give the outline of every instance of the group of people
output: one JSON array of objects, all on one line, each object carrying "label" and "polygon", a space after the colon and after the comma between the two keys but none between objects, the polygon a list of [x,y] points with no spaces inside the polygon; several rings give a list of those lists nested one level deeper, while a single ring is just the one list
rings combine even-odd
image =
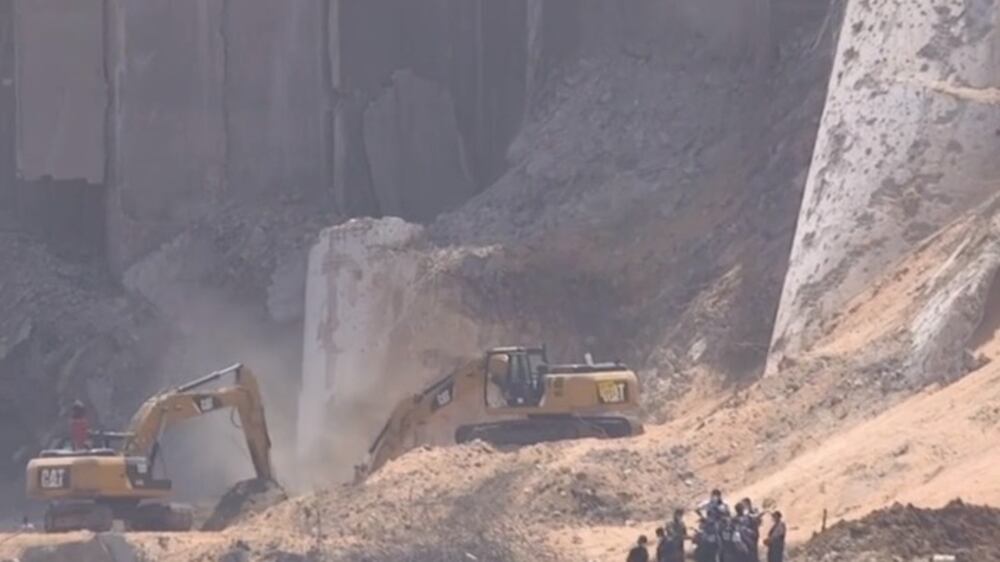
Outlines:
[{"label": "group of people", "polygon": [[[695,511],[698,517],[698,527],[690,535],[684,521],[685,512],[682,508],[674,511],[672,519],[663,527],[656,529],[655,562],[683,562],[685,558],[685,543],[689,540],[693,542],[695,562],[760,562],[761,528],[766,514],[756,509],[749,498],[743,498],[732,511],[723,499],[721,491],[713,490],[709,499],[700,505]],[[762,541],[767,551],[766,562],[783,562],[787,529],[780,512],[774,511],[770,513],[772,524]],[[650,562],[648,539],[644,534],[628,554],[627,562]]]}]

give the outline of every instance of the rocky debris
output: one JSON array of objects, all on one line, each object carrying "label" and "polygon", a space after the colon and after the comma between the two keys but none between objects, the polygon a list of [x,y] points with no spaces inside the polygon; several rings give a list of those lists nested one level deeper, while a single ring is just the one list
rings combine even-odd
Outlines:
[{"label": "rocky debris", "polygon": [[[541,263],[525,248],[506,248],[501,245],[444,247],[431,245],[423,228],[394,218],[353,221],[325,231],[311,255],[308,288],[303,388],[299,408],[299,448],[307,456],[314,456],[325,477],[350,478],[350,463],[360,462],[372,438],[377,434],[392,408],[400,400],[495,345],[547,343],[555,360],[581,360],[589,342],[572,337],[574,326],[589,325],[599,331],[597,316],[611,308],[613,301],[603,280],[585,278],[564,263]],[[327,460],[332,453],[339,462],[331,468]],[[574,308],[583,302],[590,308],[574,313]],[[593,348],[597,357],[614,358]]]},{"label": "rocky debris", "polygon": [[237,483],[222,496],[212,513],[202,526],[202,531],[219,531],[241,522],[288,499],[288,495],[283,488],[275,482],[257,479],[252,479]]},{"label": "rocky debris", "polygon": [[927,281],[926,288],[918,298],[926,303],[914,319],[910,329],[913,334],[913,350],[907,370],[911,378],[920,383],[938,380],[953,380],[981,366],[981,362],[969,355],[968,347],[975,345],[973,340],[987,313],[987,301],[994,287],[1000,267],[1000,196],[996,196],[967,215],[965,228],[966,232],[962,243],[940,268],[936,275]]},{"label": "rocky debris", "polygon": [[[300,450],[320,455],[335,451],[340,464],[357,463],[394,402],[489,346],[547,342],[553,357],[571,361],[590,351],[599,359],[620,359],[638,369],[676,380],[695,364],[708,364],[737,378],[753,376],[762,364],[767,346],[767,323],[775,307],[824,89],[829,60],[820,54],[790,56],[776,71],[772,98],[752,69],[678,51],[642,61],[618,54],[588,58],[565,68],[510,149],[511,170],[484,193],[424,228],[391,219],[359,220],[325,231],[311,256],[308,282],[304,381],[300,411]],[[805,25],[787,32],[790,45],[814,40]],[[338,428],[332,442],[316,447],[313,441],[329,427]],[[674,384],[675,398],[689,387]],[[324,421],[315,412],[330,412]]]},{"label": "rocky debris", "polygon": [[65,432],[65,409],[74,398],[82,399],[90,408],[95,426],[118,429],[127,421],[122,404],[136,405],[150,389],[151,380],[134,377],[137,372],[154,372],[159,368],[162,349],[174,338],[172,332],[147,303],[123,292],[106,271],[95,265],[57,258],[36,240],[16,232],[0,231],[0,263],[9,264],[0,271],[0,376],[4,377],[0,393],[0,450],[7,452],[0,460],[0,472],[9,478],[19,478],[27,458]]},{"label": "rocky debris", "polygon": [[96,535],[88,533],[84,540],[74,540],[48,545],[36,546],[25,549],[18,559],[22,562],[141,562],[147,560],[140,549],[131,544],[123,535],[114,533],[105,533]]},{"label": "rocky debris", "polygon": [[[993,336],[990,332],[979,334],[990,325],[990,300],[1000,262],[1000,198],[994,196],[984,203],[961,215],[951,224],[935,233],[889,268],[862,293],[845,305],[845,309],[820,325],[825,333],[807,356],[870,352],[872,340],[906,348],[905,360],[879,366],[874,360],[866,370],[875,375],[883,389],[913,389],[937,382],[950,382],[982,366],[985,358],[976,357],[975,348]],[[906,299],[899,299],[898,294],[906,294]]]},{"label": "rocky debris", "polygon": [[1000,560],[1000,545],[995,538],[1000,535],[1000,509],[970,505],[957,500],[940,509],[923,509],[908,505],[896,505],[884,510],[877,511],[857,521],[839,523],[811,540],[794,553],[795,559],[810,562],[840,562],[898,560],[930,560],[932,555],[954,555],[957,562]]},{"label": "rocky debris", "polygon": [[477,540],[449,540],[442,544],[410,544],[403,546],[384,545],[376,543],[368,547],[357,548],[346,552],[334,553],[326,559],[338,562],[366,562],[378,560],[398,560],[406,562],[513,562],[536,560],[550,560],[550,557],[526,549],[522,546],[498,542],[494,539],[484,539]]}]

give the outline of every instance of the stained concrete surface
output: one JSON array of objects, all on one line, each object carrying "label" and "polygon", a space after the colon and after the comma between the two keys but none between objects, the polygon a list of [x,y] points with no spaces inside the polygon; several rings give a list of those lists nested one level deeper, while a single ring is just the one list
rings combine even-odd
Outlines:
[{"label": "stained concrete surface", "polygon": [[1000,107],[982,94],[998,86],[993,55],[1000,39],[996,28],[1000,11],[991,1],[908,0],[880,2],[851,1],[847,4],[827,101],[812,163],[773,339],[771,369],[778,368],[782,359],[806,351],[832,313],[927,236],[997,190]]}]

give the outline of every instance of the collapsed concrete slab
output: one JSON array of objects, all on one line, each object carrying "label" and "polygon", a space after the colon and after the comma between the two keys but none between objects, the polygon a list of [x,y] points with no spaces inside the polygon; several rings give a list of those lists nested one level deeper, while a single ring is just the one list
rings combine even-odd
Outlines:
[{"label": "collapsed concrete slab", "polygon": [[996,177],[1000,138],[996,134],[1000,105],[989,97],[997,83],[993,61],[1000,8],[989,2],[961,2],[949,0],[921,0],[914,2],[850,2],[847,8],[831,84],[798,224],[796,236],[772,342],[770,370],[776,369],[784,357],[799,354],[823,331],[823,325],[837,309],[922,240],[996,191],[996,184],[986,178]]},{"label": "collapsed concrete slab", "polygon": [[606,295],[606,285],[589,283],[583,272],[546,257],[535,248],[498,244],[455,246],[434,244],[425,228],[394,218],[356,219],[324,231],[310,254],[307,278],[302,387],[298,412],[298,452],[306,467],[303,481],[348,478],[398,402],[493,346],[548,344],[553,360],[581,359],[591,343],[579,333],[593,328],[603,309],[593,310]]},{"label": "collapsed concrete slab", "polygon": [[471,289],[461,279],[463,262],[481,262],[494,257],[498,249],[447,250],[430,247],[422,228],[393,217],[379,220],[357,219],[325,231],[311,253],[307,280],[302,391],[299,408],[298,443],[300,455],[329,468],[331,454],[343,478],[353,463],[362,461],[365,449],[397,401],[458,364],[462,359],[474,356],[493,333],[491,318],[474,318],[474,310],[467,307]]}]

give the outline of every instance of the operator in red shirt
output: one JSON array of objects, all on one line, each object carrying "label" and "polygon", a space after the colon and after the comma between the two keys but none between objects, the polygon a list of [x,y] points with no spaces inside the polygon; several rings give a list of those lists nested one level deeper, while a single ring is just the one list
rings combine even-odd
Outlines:
[{"label": "operator in red shirt", "polygon": [[84,404],[80,401],[76,399],[71,408],[71,414],[69,426],[71,442],[73,450],[81,450],[89,448],[90,434],[90,425]]}]

